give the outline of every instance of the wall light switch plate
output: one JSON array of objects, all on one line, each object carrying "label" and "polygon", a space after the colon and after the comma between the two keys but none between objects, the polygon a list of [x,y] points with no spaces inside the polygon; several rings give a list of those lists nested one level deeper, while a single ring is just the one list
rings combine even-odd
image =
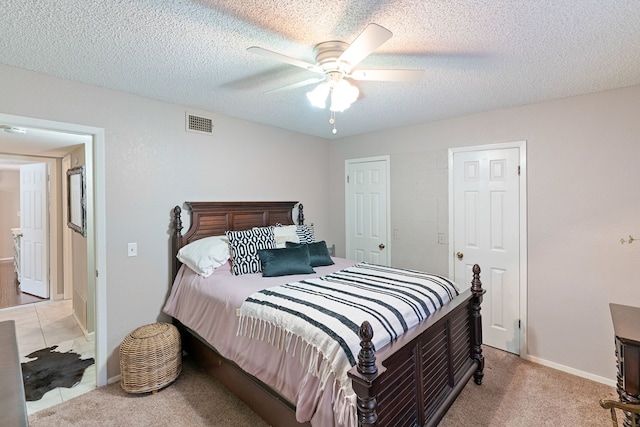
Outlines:
[{"label": "wall light switch plate", "polygon": [[129,257],[132,257],[137,256],[137,243],[128,243],[128,249],[127,253]]}]

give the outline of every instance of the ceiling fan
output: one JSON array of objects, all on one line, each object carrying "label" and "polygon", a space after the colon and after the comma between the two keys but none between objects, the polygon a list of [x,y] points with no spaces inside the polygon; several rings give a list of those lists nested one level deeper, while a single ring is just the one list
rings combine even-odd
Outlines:
[{"label": "ceiling fan", "polygon": [[[357,65],[384,43],[392,37],[392,32],[379,25],[371,23],[356,38],[351,44],[340,41],[328,41],[317,44],[314,49],[316,57],[315,64],[288,56],[259,47],[254,46],[247,48],[249,52],[305,69],[321,75],[269,91],[265,93],[272,93],[301,87],[319,83],[307,96],[313,105],[325,109],[327,97],[331,99],[330,108],[332,114],[330,123],[335,124],[334,112],[343,111],[356,101],[359,94],[358,88],[348,83],[349,79],[360,81],[383,81],[414,82],[420,80],[425,70],[393,69],[356,69]],[[333,133],[336,133],[334,125]]]}]

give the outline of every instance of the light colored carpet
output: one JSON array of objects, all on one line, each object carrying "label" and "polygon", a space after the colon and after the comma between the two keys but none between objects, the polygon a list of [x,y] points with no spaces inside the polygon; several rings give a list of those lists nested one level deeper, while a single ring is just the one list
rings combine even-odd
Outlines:
[{"label": "light colored carpet", "polygon": [[[599,407],[599,399],[619,400],[615,388],[524,360],[516,356],[484,345],[485,365],[483,384],[479,386],[471,380],[462,391],[440,424],[441,427],[458,427],[464,425],[472,425],[494,427],[566,426],[597,427],[606,427],[611,426],[610,412]],[[618,419],[622,420],[622,414],[618,413]],[[472,417],[471,411],[476,412]]]},{"label": "light colored carpet", "polygon": [[[440,427],[456,427],[468,425],[500,427],[539,426],[610,426],[609,413],[598,405],[601,398],[618,399],[614,388],[525,361],[513,355],[485,347],[485,377],[481,387],[470,381],[441,422]],[[30,427],[71,426],[165,426],[170,427],[215,426],[236,427],[245,426],[266,427],[265,423],[241,402],[192,363],[187,356],[184,361],[182,374],[173,384],[155,394],[133,395],[125,393],[117,383],[102,387],[69,401],[29,416]]]},{"label": "light colored carpet", "polygon": [[99,388],[56,406],[39,411],[29,417],[29,427],[72,426],[81,427],[196,427],[200,426],[233,427],[267,427],[266,423],[215,380],[210,377],[186,356],[183,360],[182,372],[175,382],[154,394],[129,394],[123,391],[119,382]]}]

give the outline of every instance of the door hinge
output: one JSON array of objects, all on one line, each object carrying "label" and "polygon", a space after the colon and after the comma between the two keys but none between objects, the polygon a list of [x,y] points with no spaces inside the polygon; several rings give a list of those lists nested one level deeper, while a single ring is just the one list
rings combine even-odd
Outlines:
[{"label": "door hinge", "polygon": [[519,318],[518,323],[518,329],[521,329],[521,321]]},{"label": "door hinge", "polygon": [[99,273],[98,275],[98,270],[96,270],[95,274],[96,272],[96,277],[98,277]]},{"label": "door hinge", "polygon": [[346,179],[347,177],[347,183],[348,185],[350,181],[349,180],[349,175],[347,175]]},{"label": "door hinge", "polygon": [[518,176],[522,175],[521,174],[521,168],[522,167],[518,166]]}]

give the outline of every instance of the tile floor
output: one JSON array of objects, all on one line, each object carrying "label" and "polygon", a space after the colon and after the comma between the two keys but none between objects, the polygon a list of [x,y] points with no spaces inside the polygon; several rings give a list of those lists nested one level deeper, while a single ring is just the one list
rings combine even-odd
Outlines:
[{"label": "tile floor", "polygon": [[[0,310],[0,321],[9,320],[14,320],[16,324],[16,332],[21,362],[26,362],[32,359],[24,357],[34,351],[47,347],[58,345],[57,351],[65,352],[71,350],[81,355],[82,359],[95,356],[95,346],[93,341],[88,341],[85,337],[72,314],[72,300],[60,300],[58,301],[47,301],[8,308]],[[53,406],[92,390],[96,385],[95,379],[96,378],[95,364],[86,369],[80,383],[71,388],[57,388],[46,393],[39,401],[27,402],[27,413],[31,414],[43,409]]]}]

